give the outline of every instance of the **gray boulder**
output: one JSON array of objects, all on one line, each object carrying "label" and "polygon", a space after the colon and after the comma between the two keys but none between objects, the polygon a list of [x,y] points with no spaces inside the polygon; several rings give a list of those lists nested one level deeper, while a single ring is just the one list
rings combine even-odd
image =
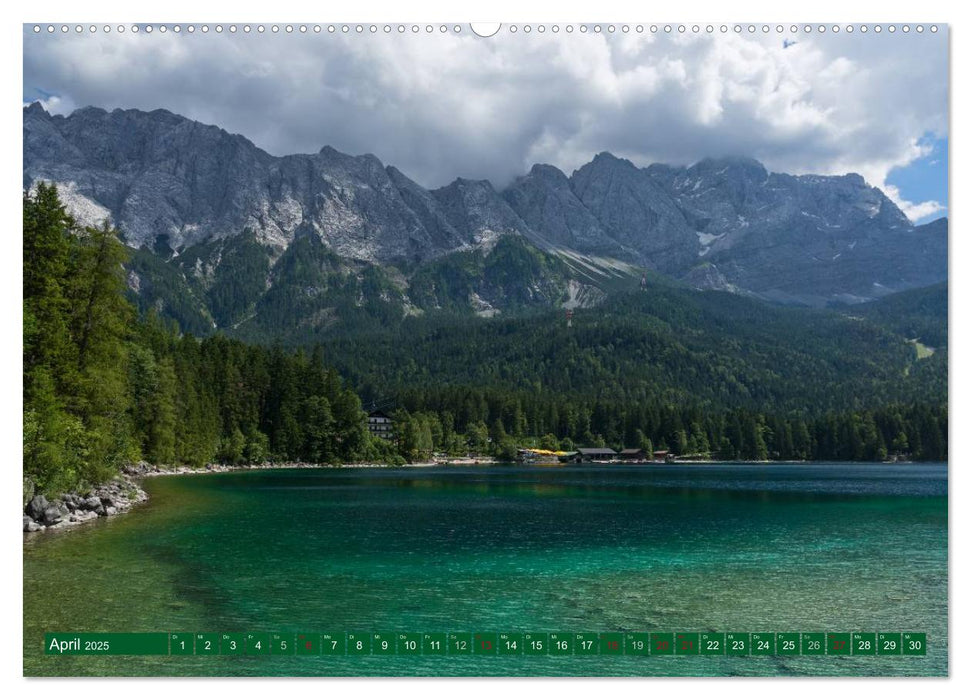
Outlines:
[{"label": "gray boulder", "polygon": [[69,511],[63,504],[57,503],[48,506],[43,512],[42,521],[45,525],[50,526],[60,522],[62,520],[69,514]]},{"label": "gray boulder", "polygon": [[99,516],[95,512],[78,510],[75,514],[73,514],[69,517],[70,522],[80,523],[85,522],[89,520],[95,519]]},{"label": "gray boulder", "polygon": [[43,517],[44,511],[48,508],[49,504],[46,498],[42,495],[35,495],[27,505],[26,513],[35,520],[39,520]]},{"label": "gray boulder", "polygon": [[89,496],[88,498],[84,499],[82,503],[82,507],[86,510],[91,511],[96,511],[103,506],[99,497],[95,496]]}]

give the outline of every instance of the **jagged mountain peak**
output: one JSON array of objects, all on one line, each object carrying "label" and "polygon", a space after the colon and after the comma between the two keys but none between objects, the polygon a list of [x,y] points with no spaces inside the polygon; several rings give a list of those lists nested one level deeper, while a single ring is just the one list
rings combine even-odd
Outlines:
[{"label": "jagged mountain peak", "polygon": [[570,177],[571,182],[575,183],[578,177],[584,180],[585,174],[607,172],[622,172],[631,174],[640,172],[640,169],[631,161],[625,158],[618,157],[607,151],[603,151],[596,154],[590,161],[574,171]]},{"label": "jagged mountain peak", "polygon": [[684,269],[694,261],[698,244],[695,235],[673,197],[653,180],[645,170],[638,168],[628,160],[618,158],[607,152],[601,152],[592,161],[574,172],[570,179],[572,189],[581,203],[594,215],[604,229],[621,246],[637,253],[636,261],[653,269],[669,273]]},{"label": "jagged mountain peak", "polygon": [[550,164],[536,163],[531,168],[528,174],[517,178],[517,181],[528,178],[536,178],[557,187],[569,187],[569,179],[567,175],[558,168]]},{"label": "jagged mountain peak", "polygon": [[447,185],[432,191],[458,190],[461,191],[478,191],[495,192],[495,188],[489,180],[485,179],[474,179],[462,177],[457,177]]},{"label": "jagged mountain peak", "polygon": [[[772,298],[820,303],[847,292],[861,298],[946,279],[947,236],[920,235],[892,201],[855,174],[834,176],[770,174],[760,162],[744,157],[705,158],[687,167],[655,164],[643,168],[604,150],[568,177],[553,165],[537,164],[500,192],[489,181],[461,178],[435,190],[426,189],[372,154],[349,155],[327,145],[314,154],[273,157],[242,136],[162,110],[82,108],[67,116],[50,116],[38,102],[23,106],[25,189],[40,179],[57,183],[68,206],[85,224],[111,218],[131,246],[180,250],[196,244],[231,238],[251,230],[259,243],[283,251],[299,236],[313,236],[341,257],[374,263],[420,263],[471,247],[490,246],[503,234],[521,235],[540,247],[616,258],[690,280],[693,268],[703,263],[716,266],[719,275],[705,274],[706,281]],[[947,229],[946,220],[932,230]]]},{"label": "jagged mountain peak", "polygon": [[943,216],[917,227],[918,230],[926,234],[934,234],[947,236],[949,224],[949,220],[947,216]]},{"label": "jagged mountain peak", "polygon": [[618,157],[608,151],[601,151],[596,154],[590,162],[594,164],[604,164],[611,163],[624,164],[633,166],[633,163],[627,159]]},{"label": "jagged mountain peak", "polygon": [[534,240],[542,245],[601,253],[628,258],[637,257],[632,251],[626,250],[608,235],[598,219],[579,199],[573,189],[570,179],[555,166],[544,164],[534,164],[528,174],[516,179],[503,193],[503,197],[534,233]]},{"label": "jagged mountain peak", "polygon": [[377,156],[371,153],[366,153],[358,155],[351,155],[338,150],[330,145],[325,145],[319,151],[317,155],[318,157],[329,160],[346,161],[350,160],[371,163],[383,169],[386,167]]},{"label": "jagged mountain peak", "polygon": [[40,101],[33,101],[23,107],[23,115],[25,119],[29,117],[34,117],[49,118],[50,114],[45,109]]},{"label": "jagged mountain peak", "polygon": [[714,175],[734,176],[756,181],[763,182],[768,178],[769,173],[761,162],[752,158],[740,156],[727,156],[716,158],[705,158],[689,167],[686,172],[689,177],[700,177]]}]

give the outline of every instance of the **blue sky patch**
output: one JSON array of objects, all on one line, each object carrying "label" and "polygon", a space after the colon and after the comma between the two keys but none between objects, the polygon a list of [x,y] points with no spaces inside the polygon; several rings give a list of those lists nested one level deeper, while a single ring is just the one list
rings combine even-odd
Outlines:
[{"label": "blue sky patch", "polygon": [[893,169],[886,178],[887,183],[897,187],[903,199],[915,203],[929,201],[936,201],[946,208],[914,223],[924,223],[947,215],[948,195],[948,138],[936,138],[929,135],[922,140],[922,145],[928,145],[932,148],[928,155],[904,167]]}]

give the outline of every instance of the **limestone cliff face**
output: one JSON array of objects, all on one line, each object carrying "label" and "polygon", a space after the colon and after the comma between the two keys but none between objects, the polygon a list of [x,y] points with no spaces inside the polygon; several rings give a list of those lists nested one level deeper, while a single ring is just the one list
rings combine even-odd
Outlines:
[{"label": "limestone cliff face", "polygon": [[916,228],[879,189],[868,186],[860,175],[834,176],[794,176],[768,172],[756,161],[737,159],[706,160],[688,168],[648,167],[649,175],[674,198],[698,238],[698,261],[714,265],[730,285],[771,299],[821,303],[831,300],[854,301],[877,297],[889,292],[936,283],[947,278],[947,220]]},{"label": "limestone cliff face", "polygon": [[549,165],[537,165],[500,193],[489,182],[458,179],[443,188],[430,191],[372,155],[350,156],[326,146],[315,154],[274,157],[240,136],[163,111],[81,109],[66,117],[49,115],[36,103],[24,109],[24,188],[39,180],[54,181],[69,208],[85,224],[111,218],[132,247],[176,257],[183,251],[246,235],[267,248],[271,266],[298,239],[308,236],[348,263],[416,267],[463,252],[480,250],[486,255],[503,236],[523,237],[532,246],[571,261],[578,255],[656,270],[699,286],[727,289],[779,301],[815,304],[870,299],[894,291],[936,283],[947,276],[947,220],[915,227],[888,198],[857,175],[830,177],[770,173],[758,162],[746,159],[707,159],[689,167],[653,165],[644,169],[604,152],[569,176]]}]

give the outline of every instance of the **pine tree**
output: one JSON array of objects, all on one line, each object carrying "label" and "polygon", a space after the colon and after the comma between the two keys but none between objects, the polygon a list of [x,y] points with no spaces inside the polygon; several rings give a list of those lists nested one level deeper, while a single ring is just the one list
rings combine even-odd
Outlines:
[{"label": "pine tree", "polygon": [[69,307],[65,288],[72,259],[77,253],[77,240],[74,234],[75,223],[59,201],[55,187],[39,183],[34,194],[25,191],[23,199],[23,349],[24,400],[30,402],[34,383],[34,368],[44,367],[47,378],[54,382],[54,391],[62,395],[73,388],[76,378],[76,346],[71,342],[67,316]]}]

